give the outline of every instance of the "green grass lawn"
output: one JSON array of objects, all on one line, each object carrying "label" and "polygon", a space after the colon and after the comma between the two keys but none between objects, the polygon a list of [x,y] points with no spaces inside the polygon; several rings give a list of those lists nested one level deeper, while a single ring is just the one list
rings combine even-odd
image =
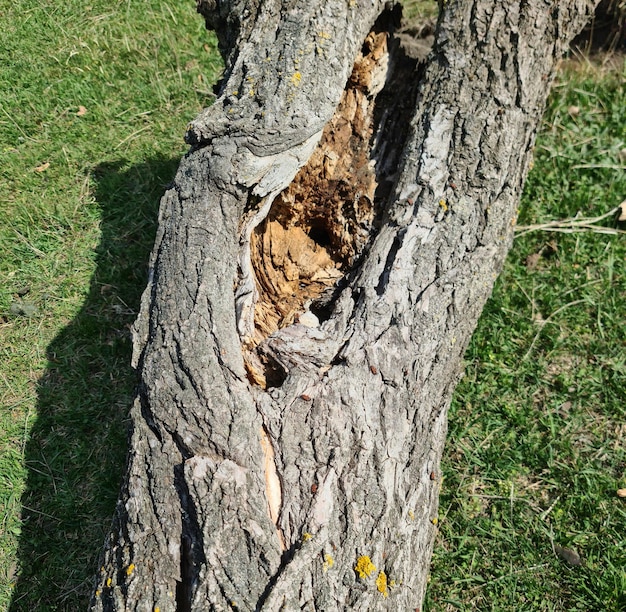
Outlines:
[{"label": "green grass lawn", "polygon": [[[212,88],[221,68],[214,39],[194,11],[195,2],[109,0],[36,2],[0,0],[0,301],[0,610],[84,610],[103,539],[108,530],[124,465],[127,418],[134,381],[130,366],[130,329],[146,279],[146,262],[154,236],[158,201],[186,148],[182,140],[186,123],[213,99]],[[467,354],[467,374],[454,399],[444,471],[440,527],[427,603],[428,610],[626,610],[626,505],[614,492],[626,483],[624,379],[626,375],[624,237],[594,233],[570,235],[537,232],[519,237]],[[520,215],[521,225],[605,213],[626,198],[624,62],[618,68],[573,70],[563,75],[553,95]],[[553,545],[577,550],[583,563],[574,566],[555,553]]]}]

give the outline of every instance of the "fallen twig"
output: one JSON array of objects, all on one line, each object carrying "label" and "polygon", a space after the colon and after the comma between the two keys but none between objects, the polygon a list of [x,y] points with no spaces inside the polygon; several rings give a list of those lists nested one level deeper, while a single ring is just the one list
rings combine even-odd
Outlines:
[{"label": "fallen twig", "polygon": [[516,238],[533,231],[544,231],[566,233],[574,233],[590,231],[592,232],[613,235],[622,234],[626,233],[626,230],[597,225],[600,221],[616,215],[617,211],[622,209],[619,206],[600,216],[594,217],[580,217],[577,215],[573,218],[562,220],[557,220],[544,223],[524,226],[518,226],[515,228]]}]

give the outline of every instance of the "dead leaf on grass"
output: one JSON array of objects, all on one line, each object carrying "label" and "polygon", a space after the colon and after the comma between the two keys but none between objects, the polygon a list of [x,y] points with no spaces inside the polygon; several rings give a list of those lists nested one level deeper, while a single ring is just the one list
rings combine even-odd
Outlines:
[{"label": "dead leaf on grass", "polygon": [[[558,253],[558,244],[555,240],[545,243],[538,252],[530,254],[525,260],[525,264],[528,270],[533,270],[537,268],[542,257],[546,259],[553,257]],[[557,266],[559,265],[557,260]]]},{"label": "dead leaf on grass", "polygon": [[580,108],[577,106],[573,105],[568,107],[568,114],[572,117],[577,117],[580,113]]},{"label": "dead leaf on grass", "polygon": [[618,207],[617,215],[617,220],[618,222],[622,222],[626,221],[626,200],[624,200]]},{"label": "dead leaf on grass", "polygon": [[618,497],[622,498],[626,498],[626,488],[621,488],[616,491]]},{"label": "dead leaf on grass", "polygon": [[84,116],[87,112],[87,110],[85,106],[79,105],[78,110],[76,113],[76,116]]},{"label": "dead leaf on grass", "polygon": [[535,270],[541,257],[541,253],[533,253],[526,258],[525,262],[526,268],[529,270]]},{"label": "dead leaf on grass", "polygon": [[582,561],[581,558],[576,550],[560,546],[555,544],[554,547],[555,552],[562,558],[571,565],[578,566],[582,565]]},{"label": "dead leaf on grass", "polygon": [[36,167],[35,166],[35,171],[40,173],[45,171],[50,167],[50,163],[48,162],[46,162],[42,164]]}]

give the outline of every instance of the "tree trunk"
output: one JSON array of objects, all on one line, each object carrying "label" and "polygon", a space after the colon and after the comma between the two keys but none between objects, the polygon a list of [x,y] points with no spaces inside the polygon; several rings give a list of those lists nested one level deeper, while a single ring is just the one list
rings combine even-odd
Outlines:
[{"label": "tree trunk", "polygon": [[162,200],[149,282],[134,331],[134,363],[141,375],[134,407],[127,473],[92,600],[92,610],[409,610],[421,608],[437,524],[440,461],[451,394],[461,374],[463,353],[512,241],[518,202],[531,157],[534,137],[559,57],[594,9],[591,0],[492,2],[482,0],[446,2],[438,24],[434,48],[425,67],[417,64],[392,30],[397,13],[381,0],[201,0],[199,10],[217,31],[227,70],[219,99],[187,127],[190,149]]}]

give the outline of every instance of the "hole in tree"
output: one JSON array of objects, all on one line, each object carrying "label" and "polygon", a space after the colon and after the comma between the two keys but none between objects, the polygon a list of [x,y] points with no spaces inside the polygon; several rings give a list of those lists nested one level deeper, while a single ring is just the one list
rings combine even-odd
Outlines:
[{"label": "hole in tree", "polygon": [[319,227],[314,227],[309,231],[308,235],[311,239],[319,245],[326,247],[331,245],[332,241],[330,235],[326,229]]},{"label": "hole in tree", "polygon": [[398,8],[395,12],[385,11],[365,40],[334,116],[326,126],[316,149],[288,187],[277,196],[267,217],[250,236],[250,256],[258,293],[254,308],[254,335],[247,338],[245,361],[249,379],[264,388],[281,386],[288,374],[283,366],[263,352],[262,343],[275,332],[298,321],[298,315],[308,308],[322,323],[332,316],[336,299],[364,255],[381,225],[384,207],[394,184],[407,132],[406,127],[414,111],[416,93],[421,71],[408,34],[393,34],[400,17]]}]

